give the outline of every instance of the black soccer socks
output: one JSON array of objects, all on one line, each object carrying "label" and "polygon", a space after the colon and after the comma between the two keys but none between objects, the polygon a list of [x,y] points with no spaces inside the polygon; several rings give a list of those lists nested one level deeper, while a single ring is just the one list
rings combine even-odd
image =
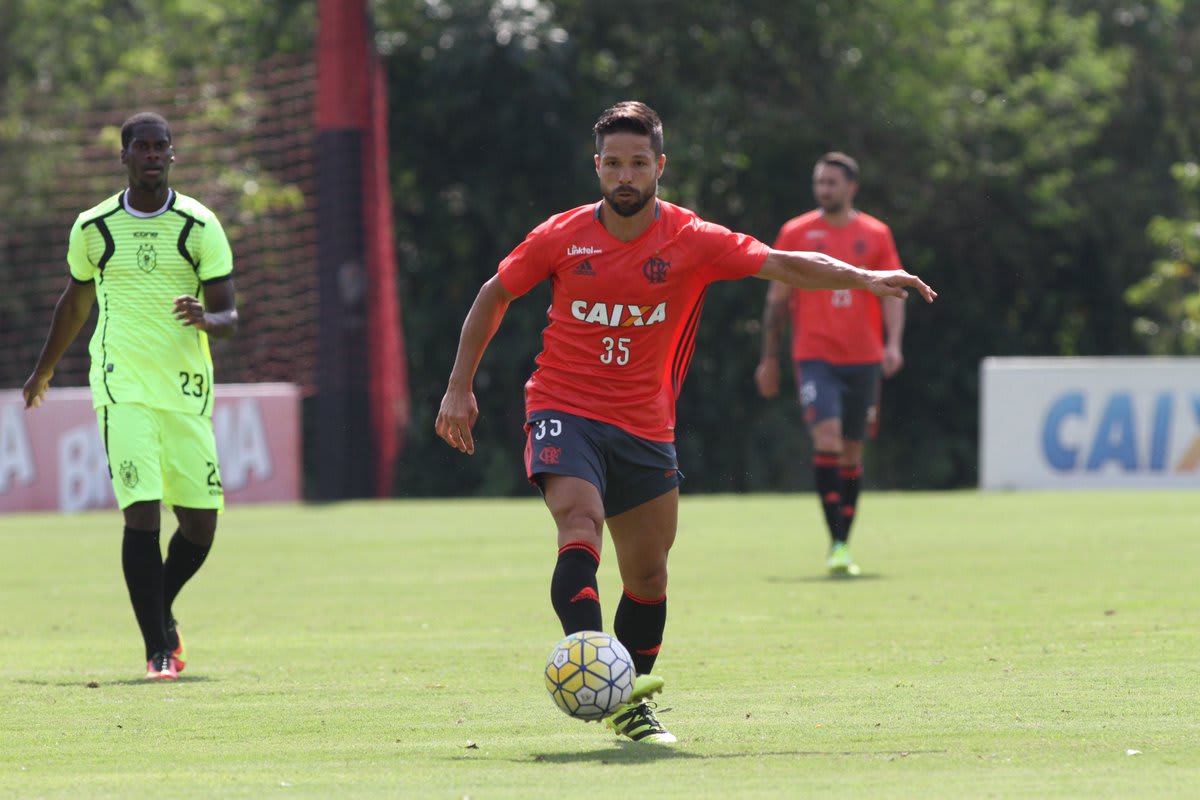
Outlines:
[{"label": "black soccer socks", "polygon": [[135,615],[144,640],[147,660],[157,652],[170,649],[167,643],[163,569],[158,530],[145,531],[125,527],[122,546],[122,563],[125,580]]},{"label": "black soccer socks", "polygon": [[637,675],[650,673],[661,647],[666,619],[666,595],[656,599],[641,598],[624,589],[614,619],[614,634],[630,653]]},{"label": "black soccer socks", "polygon": [[603,631],[596,575],[599,563],[599,552],[587,542],[575,541],[565,545],[560,549],[551,584],[551,600],[566,635],[584,630]]},{"label": "black soccer socks", "polygon": [[820,500],[832,542],[846,541],[844,519],[842,514],[843,496],[843,483],[839,473],[839,456],[835,453],[817,451],[814,455],[815,488]]},{"label": "black soccer socks", "polygon": [[854,520],[863,470],[861,463],[853,466],[842,467],[840,471],[841,493],[842,541],[848,541],[852,524]]},{"label": "black soccer socks", "polygon": [[212,546],[200,546],[192,543],[177,529],[169,542],[167,557],[163,566],[164,606],[165,617],[169,621],[172,617],[172,605],[179,592],[187,581],[196,573],[204,562]]}]

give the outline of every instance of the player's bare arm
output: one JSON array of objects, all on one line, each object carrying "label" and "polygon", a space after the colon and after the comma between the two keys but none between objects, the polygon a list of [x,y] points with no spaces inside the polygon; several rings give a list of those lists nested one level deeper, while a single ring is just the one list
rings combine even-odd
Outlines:
[{"label": "player's bare arm", "polygon": [[69,278],[68,284],[56,305],[47,339],[34,369],[22,388],[26,408],[39,407],[45,398],[56,366],[66,350],[76,337],[89,315],[96,298],[96,287],[94,282],[81,283]]},{"label": "player's bare arm", "polygon": [[768,288],[764,311],[762,336],[763,346],[760,361],[755,371],[755,381],[761,395],[766,399],[778,394],[780,381],[779,348],[786,322],[789,291],[792,291],[786,284],[773,280]]},{"label": "player's bare arm", "polygon": [[902,347],[902,340],[906,315],[905,302],[901,299],[890,297],[886,297],[881,300],[881,309],[885,340],[883,358],[881,367],[883,377],[890,378],[902,369],[904,362]]},{"label": "player's bare arm", "polygon": [[174,298],[174,316],[184,327],[195,327],[206,332],[210,336],[216,338],[228,338],[236,332],[238,323],[238,315],[235,304],[235,290],[231,278],[206,285],[204,290],[205,300],[203,303],[197,298],[188,294]]},{"label": "player's bare arm", "polygon": [[763,279],[780,281],[790,286],[803,289],[865,289],[880,297],[906,298],[908,288],[915,289],[929,303],[938,295],[918,277],[903,270],[874,271],[859,268],[822,253],[805,251],[783,251],[771,249],[756,277]]},{"label": "player's bare arm", "polygon": [[484,353],[500,324],[514,296],[505,289],[497,276],[493,276],[481,288],[464,322],[455,361],[439,411],[435,426],[436,433],[451,446],[469,455],[474,453],[475,448],[471,430],[478,416],[478,407],[473,391],[474,376]]}]

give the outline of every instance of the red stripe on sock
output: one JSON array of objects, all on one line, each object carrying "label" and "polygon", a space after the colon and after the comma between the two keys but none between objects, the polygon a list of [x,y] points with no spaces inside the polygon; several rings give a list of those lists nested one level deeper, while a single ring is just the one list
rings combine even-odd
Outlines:
[{"label": "red stripe on sock", "polygon": [[852,518],[855,514],[855,508],[852,506],[843,506],[840,510],[841,516],[848,518]]},{"label": "red stripe on sock", "polygon": [[574,603],[586,600],[597,602],[600,602],[596,590],[591,587],[584,587],[569,602]]},{"label": "red stripe on sock", "polygon": [[579,540],[570,542],[560,548],[558,552],[560,555],[570,550],[583,550],[589,553],[599,565],[600,561],[600,555],[598,550],[588,542]]},{"label": "red stripe on sock", "polygon": [[634,650],[636,654],[646,656],[654,656],[658,655],[661,649],[661,643],[651,648]]},{"label": "red stripe on sock", "polygon": [[858,465],[850,467],[842,467],[839,473],[841,478],[858,478],[862,476],[863,470],[862,465]]},{"label": "red stripe on sock", "polygon": [[627,589],[623,587],[623,591],[624,595],[634,602],[645,605],[657,605],[665,602],[666,598],[665,594],[656,599],[649,599],[640,597],[634,594]]},{"label": "red stripe on sock", "polygon": [[813,457],[813,462],[815,466],[822,467],[835,467],[839,466],[840,458],[838,454],[832,453],[816,452]]}]

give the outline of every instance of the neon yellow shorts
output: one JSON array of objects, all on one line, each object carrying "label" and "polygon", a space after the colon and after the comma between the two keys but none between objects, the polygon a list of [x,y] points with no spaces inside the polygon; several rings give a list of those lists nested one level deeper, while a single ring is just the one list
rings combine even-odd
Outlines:
[{"label": "neon yellow shorts", "polygon": [[214,434],[210,418],[194,414],[160,410],[139,404],[121,403],[96,408],[100,431],[107,455],[114,493],[121,509],[139,501],[160,501],[169,506],[223,510],[224,501]]}]

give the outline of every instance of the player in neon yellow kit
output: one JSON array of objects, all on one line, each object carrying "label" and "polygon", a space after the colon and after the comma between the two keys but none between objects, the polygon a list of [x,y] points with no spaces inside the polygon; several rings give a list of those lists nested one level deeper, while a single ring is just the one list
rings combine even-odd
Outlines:
[{"label": "player in neon yellow kit", "polygon": [[[139,113],[122,124],[120,158],[128,173],[128,188],[79,215],[71,231],[68,255],[70,279],[56,306],[47,341],[23,391],[27,409],[42,404],[57,364],[97,303],[100,315],[90,345],[90,384],[117,501],[124,514],[123,570],[133,608],[145,643],[148,679],[175,679],[186,664],[183,644],[172,614],[172,604],[180,589],[202,565],[212,544],[223,496],[212,424],[213,369],[207,338],[232,336],[238,325],[230,245],[216,216],[202,204],[169,188],[168,173],[175,156],[169,124],[158,114]],[[163,561],[159,540],[161,504],[171,506],[179,524]]]}]

